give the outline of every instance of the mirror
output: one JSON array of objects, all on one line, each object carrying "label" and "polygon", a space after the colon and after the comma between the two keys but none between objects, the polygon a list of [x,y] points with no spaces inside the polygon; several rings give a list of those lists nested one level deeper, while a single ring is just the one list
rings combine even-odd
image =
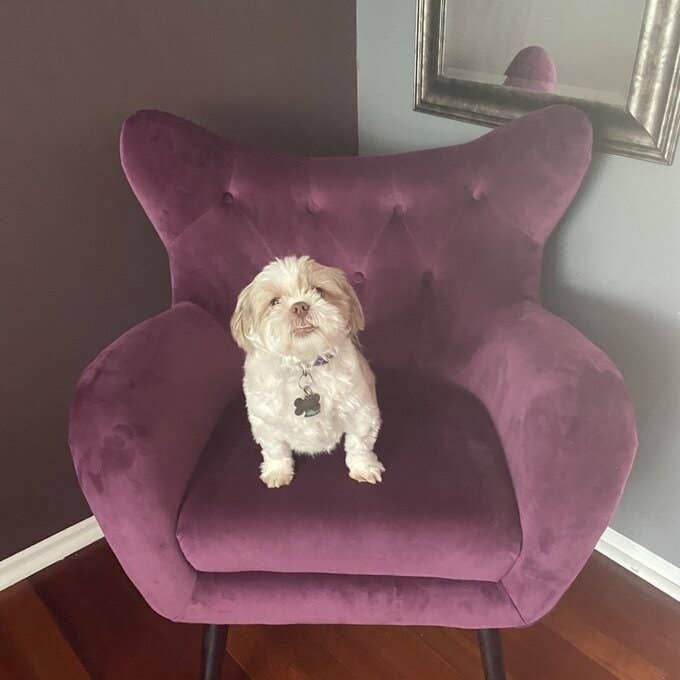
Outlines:
[{"label": "mirror", "polygon": [[419,0],[415,94],[415,109],[486,125],[494,125],[542,106],[564,102],[583,108],[590,117],[595,129],[596,144],[601,150],[668,163],[672,162],[678,134],[678,103],[680,88],[680,0],[470,0]]},{"label": "mirror", "polygon": [[446,3],[443,43],[443,74],[449,77],[486,83],[503,84],[509,63],[526,46],[542,46],[555,66],[556,80],[552,91],[558,94],[621,105],[627,102],[642,22],[645,0],[639,0],[558,0],[459,0]]}]

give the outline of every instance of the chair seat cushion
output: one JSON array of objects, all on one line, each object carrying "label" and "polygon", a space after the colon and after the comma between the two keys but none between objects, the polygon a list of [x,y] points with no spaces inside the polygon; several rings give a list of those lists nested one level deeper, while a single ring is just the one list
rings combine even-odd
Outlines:
[{"label": "chair seat cushion", "polygon": [[454,386],[378,372],[378,392],[384,423],[376,448],[387,469],[381,485],[359,484],[348,477],[341,448],[317,457],[296,456],[296,475],[290,487],[268,490],[258,478],[259,452],[251,437],[243,404],[234,404],[223,416],[204,452],[178,516],[177,537],[187,559],[197,570],[207,572],[237,572],[250,571],[407,576],[488,581],[498,581],[512,565],[520,549],[521,533],[514,493],[501,445],[485,408],[473,396]]}]

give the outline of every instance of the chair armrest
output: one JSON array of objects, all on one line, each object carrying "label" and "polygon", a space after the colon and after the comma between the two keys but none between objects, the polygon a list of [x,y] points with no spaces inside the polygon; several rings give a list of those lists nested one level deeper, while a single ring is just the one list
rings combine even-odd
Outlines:
[{"label": "chair armrest", "polygon": [[563,320],[532,303],[523,303],[496,316],[468,356],[469,361],[455,370],[454,380],[477,396],[488,409],[503,446],[515,491],[523,536],[520,556],[501,581],[526,623],[536,621],[554,605],[586,562],[607,524],[621,496],[637,447],[634,413],[618,370],[604,353]]},{"label": "chair armrest", "polygon": [[169,310],[134,327],[103,351],[83,372],[71,407],[69,441],[80,485],[108,541],[129,577],[154,609],[168,618],[178,619],[190,601],[196,575],[179,548],[176,537],[177,512],[200,455],[226,403],[240,392],[241,357],[236,347],[218,323],[206,312],[192,303],[180,303]]}]

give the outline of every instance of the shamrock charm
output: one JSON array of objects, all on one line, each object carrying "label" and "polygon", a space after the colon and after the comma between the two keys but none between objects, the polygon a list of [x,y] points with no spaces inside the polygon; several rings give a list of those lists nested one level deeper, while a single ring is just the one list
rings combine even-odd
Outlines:
[{"label": "shamrock charm", "polygon": [[305,418],[314,416],[320,414],[320,395],[306,390],[304,398],[299,398],[294,401],[295,411],[295,415],[299,416],[303,414]]}]

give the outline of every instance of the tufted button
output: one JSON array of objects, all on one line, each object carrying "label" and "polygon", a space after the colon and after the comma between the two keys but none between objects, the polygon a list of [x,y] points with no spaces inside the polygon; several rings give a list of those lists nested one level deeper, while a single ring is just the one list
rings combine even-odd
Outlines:
[{"label": "tufted button", "polygon": [[227,191],[223,194],[222,199],[222,203],[225,204],[229,204],[233,203],[234,199],[234,197],[232,193]]},{"label": "tufted button", "polygon": [[117,449],[121,449],[124,448],[125,442],[123,438],[117,435],[108,435],[103,438],[103,443],[105,447],[109,447]]},{"label": "tufted button", "polygon": [[314,214],[318,212],[319,210],[319,206],[311,199],[307,202],[306,209],[309,214]]},{"label": "tufted button", "polygon": [[355,284],[361,284],[363,283],[365,279],[365,275],[361,272],[357,271],[353,275],[352,279]]},{"label": "tufted button", "polygon": [[431,270],[427,270],[422,274],[422,278],[421,278],[423,285],[427,286],[431,285],[434,279],[434,275],[432,271]]},{"label": "tufted button", "polygon": [[404,208],[402,204],[395,204],[393,211],[395,216],[402,216],[404,213]]},{"label": "tufted button", "polygon": [[472,198],[476,201],[478,201],[485,197],[485,192],[483,188],[481,186],[477,186],[472,192]]}]

